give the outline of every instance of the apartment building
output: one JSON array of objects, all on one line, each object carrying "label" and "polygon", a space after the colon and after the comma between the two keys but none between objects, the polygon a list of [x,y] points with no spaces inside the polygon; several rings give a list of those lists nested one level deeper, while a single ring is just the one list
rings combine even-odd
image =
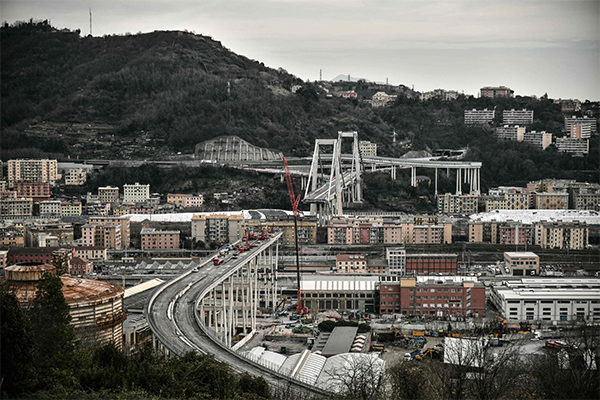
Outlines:
[{"label": "apartment building", "polygon": [[406,272],[406,251],[404,247],[386,247],[386,258],[388,265],[388,270],[389,274],[394,275],[404,275]]},{"label": "apartment building", "polygon": [[342,273],[350,273],[365,274],[368,272],[367,265],[367,260],[365,255],[359,254],[338,254],[336,257],[336,266],[337,272]]},{"label": "apartment building", "polygon": [[495,110],[490,110],[486,109],[482,110],[473,109],[471,110],[464,110],[464,125],[483,125],[488,124],[492,122],[495,116]]},{"label": "apartment building", "polygon": [[480,97],[497,98],[513,98],[514,91],[507,87],[503,86],[494,87],[490,86],[480,88]]},{"label": "apartment building", "polygon": [[363,140],[359,141],[359,150],[361,155],[364,156],[377,156],[377,144],[369,141],[361,141]]},{"label": "apartment building", "polygon": [[50,186],[49,182],[45,181],[18,181],[13,183],[13,187],[16,192],[16,197],[32,198],[34,202],[37,202],[47,200],[50,198]]},{"label": "apartment building", "polygon": [[27,159],[20,159],[16,160],[8,160],[8,182],[27,181],[35,182],[40,181],[53,182],[62,178],[57,171],[57,160],[53,160],[45,159],[41,160]]},{"label": "apartment building", "polygon": [[380,314],[401,314],[406,316],[421,317],[431,316],[442,317],[448,316],[463,317],[477,317],[485,315],[485,286],[478,282],[469,281],[457,282],[450,280],[445,281],[431,280],[420,282],[413,278],[409,278],[394,282],[380,282]]},{"label": "apartment building", "polygon": [[503,110],[503,124],[512,125],[526,125],[533,123],[534,110],[528,110],[524,109],[520,110],[510,109],[512,110]]},{"label": "apartment building", "polygon": [[524,188],[519,191],[505,193],[504,196],[506,200],[506,209],[513,210],[520,210],[529,209],[532,203],[532,196],[534,195]]},{"label": "apartment building", "polygon": [[182,194],[173,194],[169,193],[167,196],[167,203],[179,206],[186,207],[201,207],[204,203],[204,198],[202,195]]},{"label": "apartment building", "polygon": [[556,138],[556,142],[555,144],[558,151],[561,152],[577,154],[589,154],[589,139],[584,139],[569,137],[562,137],[560,138]]},{"label": "apartment building", "polygon": [[106,247],[98,246],[73,246],[74,253],[74,257],[78,257],[83,258],[89,260],[107,260],[107,251]]},{"label": "apartment building", "polygon": [[523,276],[525,275],[530,276],[539,275],[539,256],[532,252],[504,252],[504,258],[505,266],[507,267],[512,275],[519,276]]},{"label": "apartment building", "polygon": [[592,131],[591,129],[591,125],[589,124],[575,124],[570,126],[569,131],[567,132],[571,138],[582,139],[589,139],[591,136]]},{"label": "apartment building", "polygon": [[81,202],[75,201],[71,202],[61,202],[61,216],[81,216],[82,214],[82,206]]},{"label": "apartment building", "polygon": [[600,192],[583,192],[585,193],[579,192],[581,193],[573,193],[573,200],[574,208],[580,210],[591,210],[600,211]]},{"label": "apartment building", "polygon": [[600,302],[597,297],[600,290],[600,279],[582,279],[572,278],[568,279],[528,278],[522,278],[518,280],[507,280],[500,284],[492,285],[490,289],[490,300],[501,313],[508,322],[515,323],[521,322],[551,324],[570,324],[574,321],[600,321]]},{"label": "apartment building", "polygon": [[384,107],[394,102],[397,97],[397,95],[389,95],[386,93],[381,91],[376,93],[372,96],[371,104],[374,108],[378,107]]},{"label": "apartment building", "polygon": [[33,204],[33,200],[30,198],[10,198],[0,200],[0,217],[4,217],[19,218],[25,217],[32,216]]},{"label": "apartment building", "polygon": [[73,225],[66,223],[53,223],[49,224],[37,224],[26,228],[26,246],[31,247],[44,247],[71,246],[73,243]]},{"label": "apartment building", "polygon": [[505,124],[504,126],[495,128],[495,134],[498,139],[514,141],[523,141],[524,135],[526,131],[526,128],[521,126],[515,125],[510,126]]},{"label": "apartment building", "polygon": [[571,113],[575,112],[580,111],[581,107],[581,103],[579,100],[575,99],[558,99],[553,101],[556,104],[560,104],[562,113]]},{"label": "apartment building", "polygon": [[499,222],[495,221],[485,223],[481,221],[469,221],[468,226],[469,242],[482,243],[502,244],[509,245],[531,245],[535,243],[535,237],[534,226],[516,221]]},{"label": "apartment building", "polygon": [[447,91],[443,89],[434,89],[433,91],[421,93],[420,97],[421,101],[429,100],[435,98],[446,101],[452,100],[456,100],[460,93],[453,90]]},{"label": "apartment building", "polygon": [[586,126],[585,131],[589,130],[592,135],[597,133],[597,122],[596,118],[591,118],[586,116],[580,117],[573,116],[571,117],[564,117],[564,128],[566,132],[571,132],[571,126],[575,125],[579,125]]},{"label": "apartment building", "polygon": [[176,249],[180,247],[180,231],[172,230],[157,230],[153,228],[143,227],[141,230],[141,246],[142,250],[159,249]]},{"label": "apartment building", "polygon": [[560,192],[535,192],[534,197],[535,209],[568,209],[569,201],[569,194]]},{"label": "apartment building", "polygon": [[119,189],[120,188],[116,187],[106,186],[108,187],[99,187],[98,190],[98,200],[102,203],[114,203],[119,201]]},{"label": "apartment building", "polygon": [[488,212],[496,210],[503,210],[508,209],[508,204],[506,198],[503,196],[482,196],[482,200],[485,205],[485,212]]},{"label": "apartment building", "polygon": [[85,184],[87,178],[87,174],[85,170],[78,168],[80,169],[72,169],[65,173],[65,185],[78,186]]},{"label": "apartment building", "polygon": [[405,216],[400,218],[362,217],[334,217],[327,228],[327,238],[328,244],[387,244],[391,245],[398,244],[421,244],[452,243],[452,224],[450,218],[439,216]]},{"label": "apartment building", "polygon": [[59,217],[61,214],[61,200],[45,200],[47,201],[42,201],[38,204],[39,206],[39,210],[40,216],[45,217]]},{"label": "apartment building", "polygon": [[544,150],[550,145],[552,144],[552,133],[548,133],[544,131],[538,132],[532,131],[524,133],[523,138],[523,142],[527,143],[536,148],[540,150]]},{"label": "apartment building", "polygon": [[535,225],[535,230],[536,244],[540,245],[542,248],[579,250],[587,248],[589,236],[589,230],[587,224],[576,221],[568,223],[559,221],[557,222],[543,222]]},{"label": "apartment building", "polygon": [[[119,225],[120,231],[121,245],[124,247],[130,247],[130,220],[126,217],[118,217],[96,216],[91,216],[89,220],[89,224],[94,225]],[[85,244],[83,245],[98,246],[105,246],[102,244]],[[117,247],[115,248],[119,249],[122,247]]]},{"label": "apartment building", "polygon": [[70,269],[69,273],[72,275],[81,275],[90,274],[93,270],[93,263],[85,258],[74,256],[71,260],[70,265]]},{"label": "apartment building", "polygon": [[192,218],[191,229],[194,240],[207,243],[212,242],[221,243],[231,243],[241,238],[245,234],[242,227],[244,220],[242,215],[212,214],[214,215],[194,215]]},{"label": "apartment building", "polygon": [[[276,233],[283,232],[283,244],[286,246],[295,246],[295,227],[293,219],[289,219],[287,220],[258,221],[248,220],[246,223],[246,229],[258,235],[261,231],[274,232]],[[306,218],[297,222],[299,244],[313,245],[317,243],[317,220],[307,220]]]},{"label": "apartment building", "polygon": [[144,185],[137,183],[133,184],[124,184],[123,189],[123,201],[129,203],[138,203],[146,201],[150,198],[150,184]]},{"label": "apartment building", "polygon": [[438,213],[453,215],[468,215],[477,213],[478,209],[478,202],[479,196],[475,195],[457,195],[446,193],[446,194],[438,196]]},{"label": "apartment building", "polygon": [[13,226],[0,229],[0,248],[7,249],[15,247],[25,247],[25,240],[24,233],[20,230]]},{"label": "apartment building", "polygon": [[82,244],[85,246],[94,246],[105,247],[109,249],[122,249],[123,247],[121,225],[117,223],[113,224],[86,224],[81,227],[82,233]]}]

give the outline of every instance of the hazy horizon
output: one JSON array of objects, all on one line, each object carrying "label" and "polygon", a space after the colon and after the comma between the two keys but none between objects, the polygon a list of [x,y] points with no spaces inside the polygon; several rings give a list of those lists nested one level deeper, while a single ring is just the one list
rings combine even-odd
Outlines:
[{"label": "hazy horizon", "polygon": [[49,19],[56,28],[80,29],[83,36],[89,34],[89,6],[93,11],[93,36],[168,30],[184,30],[210,36],[235,52],[274,68],[282,68],[304,80],[319,80],[320,69],[325,80],[330,80],[341,74],[410,87],[422,92],[440,88],[476,95],[482,86],[509,86],[520,96],[548,94],[552,98],[570,98],[600,100],[600,1],[552,1],[534,0],[523,2],[493,0],[484,2],[467,0],[445,1],[362,1],[356,0],[323,2],[314,0],[204,1],[200,3],[189,0],[120,1],[32,0],[7,0],[0,3],[3,21],[11,23],[33,19]]}]

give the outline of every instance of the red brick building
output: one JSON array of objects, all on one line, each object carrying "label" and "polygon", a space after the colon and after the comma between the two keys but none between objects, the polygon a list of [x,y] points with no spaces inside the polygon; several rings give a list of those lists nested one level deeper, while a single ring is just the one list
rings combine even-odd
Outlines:
[{"label": "red brick building", "polygon": [[400,314],[408,316],[423,317],[428,316],[433,317],[452,316],[473,317],[485,315],[485,288],[481,283],[469,281],[460,282],[446,281],[442,283],[431,280],[424,282],[418,282],[414,279],[403,279],[398,282],[383,282],[380,286],[380,314]]},{"label": "red brick building", "polygon": [[155,249],[175,249],[179,248],[180,231],[163,231],[145,227],[141,231],[141,246],[142,250]]},{"label": "red brick building", "polygon": [[19,263],[29,263],[52,264],[53,258],[53,253],[58,250],[65,249],[72,250],[65,247],[23,247],[19,248],[10,248],[7,255],[7,261],[8,265],[13,265]]},{"label": "red brick building", "polygon": [[14,189],[17,193],[17,197],[22,198],[32,198],[34,202],[37,202],[47,200],[50,198],[50,186],[49,182],[45,181],[24,181],[20,182],[14,182]]},{"label": "red brick building", "polygon": [[74,257],[71,259],[70,270],[70,275],[82,275],[91,273],[93,270],[93,263],[87,259],[78,257]]},{"label": "red brick building", "polygon": [[434,273],[438,274],[440,273],[444,274],[457,273],[457,254],[406,254],[406,273],[412,273],[429,275],[429,274]]}]

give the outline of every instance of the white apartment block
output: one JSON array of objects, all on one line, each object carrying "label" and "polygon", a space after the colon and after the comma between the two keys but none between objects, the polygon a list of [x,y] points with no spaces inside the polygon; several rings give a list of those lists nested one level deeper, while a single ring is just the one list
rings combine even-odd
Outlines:
[{"label": "white apartment block", "polygon": [[57,160],[51,160],[47,159],[41,160],[27,160],[22,159],[18,160],[8,160],[8,182],[23,181],[44,181],[53,182],[61,178],[57,171]]},{"label": "white apartment block", "polygon": [[524,135],[527,128],[516,125],[511,126],[507,125],[502,126],[504,127],[495,127],[495,134],[498,139],[516,141],[523,141]]},{"label": "white apartment block", "polygon": [[556,142],[555,144],[558,151],[561,152],[580,154],[589,154],[589,139],[581,139],[569,137],[562,137],[560,138],[556,138]]},{"label": "white apartment block", "polygon": [[597,131],[597,122],[596,118],[590,118],[586,116],[580,117],[572,116],[571,118],[565,117],[564,122],[564,127],[567,132],[570,132],[571,125],[588,125],[591,132],[594,135]]},{"label": "white apartment block", "polygon": [[86,181],[87,177],[87,174],[85,170],[81,169],[70,169],[65,175],[65,184],[68,185],[75,186],[79,186],[83,185]]},{"label": "white apartment block", "polygon": [[405,248],[401,247],[386,247],[386,259],[388,263],[388,270],[389,274],[394,275],[404,275],[406,271],[406,252]]},{"label": "white apartment block", "polygon": [[383,92],[377,92],[372,96],[372,100],[371,103],[372,107],[383,107],[394,101],[397,97],[397,95],[388,95],[387,93]]},{"label": "white apartment block", "polygon": [[369,141],[359,141],[359,149],[362,156],[377,156],[377,144]]},{"label": "white apartment block", "polygon": [[587,278],[589,279],[522,278],[517,280],[508,280],[499,285],[491,285],[490,300],[509,322],[547,323],[547,324],[566,323],[573,321],[600,321],[600,299],[597,295],[600,291],[600,279]]},{"label": "white apartment block", "polygon": [[474,109],[472,110],[464,110],[464,125],[482,125],[487,124],[492,122],[495,116],[495,110],[487,110],[489,109],[479,110]]},{"label": "white apartment block", "polygon": [[591,130],[591,125],[589,124],[575,124],[570,126],[568,133],[571,138],[584,139],[589,139],[591,136],[592,131]]},{"label": "white apartment block", "polygon": [[512,109],[510,110],[503,110],[503,124],[514,125],[527,125],[533,123],[533,119],[534,111],[525,109],[521,110],[516,110]]},{"label": "white apartment block", "polygon": [[136,203],[143,202],[150,198],[150,184],[142,185],[136,182],[134,185],[128,184],[123,185],[123,202],[129,202]]},{"label": "white apartment block", "polygon": [[530,132],[526,132],[523,137],[523,141],[529,144],[538,149],[543,150],[547,148],[552,142],[552,133],[548,133],[544,131],[538,132],[532,131]]}]

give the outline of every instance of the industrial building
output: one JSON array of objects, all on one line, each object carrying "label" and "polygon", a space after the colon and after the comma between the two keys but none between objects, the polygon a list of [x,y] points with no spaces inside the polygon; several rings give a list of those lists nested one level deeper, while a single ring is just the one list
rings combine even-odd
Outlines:
[{"label": "industrial building", "polygon": [[518,276],[522,276],[526,275],[530,276],[539,275],[539,256],[532,252],[504,252],[504,258],[505,266],[507,267],[512,275]]},{"label": "industrial building", "polygon": [[[122,349],[122,324],[125,319],[125,314],[123,310],[123,288],[119,285],[93,280],[60,276],[63,284],[62,291],[66,302],[69,307],[69,311],[77,339],[84,345],[94,346],[113,342],[117,348]],[[16,265],[5,268],[6,274],[6,283],[14,292],[22,307],[29,307],[36,296],[37,290],[37,283],[44,273],[56,274],[56,268],[50,264],[36,264]]]},{"label": "industrial building", "polygon": [[550,324],[570,323],[574,321],[585,321],[596,322],[600,321],[600,279],[588,278],[584,279],[526,278],[507,280],[491,287],[490,294],[491,301],[507,320],[511,322],[545,323]]},{"label": "industrial building", "polygon": [[304,275],[301,279],[301,288],[303,299],[303,304],[311,311],[317,311],[334,309],[344,312],[375,313],[375,291],[379,278],[375,276],[353,275]]}]

